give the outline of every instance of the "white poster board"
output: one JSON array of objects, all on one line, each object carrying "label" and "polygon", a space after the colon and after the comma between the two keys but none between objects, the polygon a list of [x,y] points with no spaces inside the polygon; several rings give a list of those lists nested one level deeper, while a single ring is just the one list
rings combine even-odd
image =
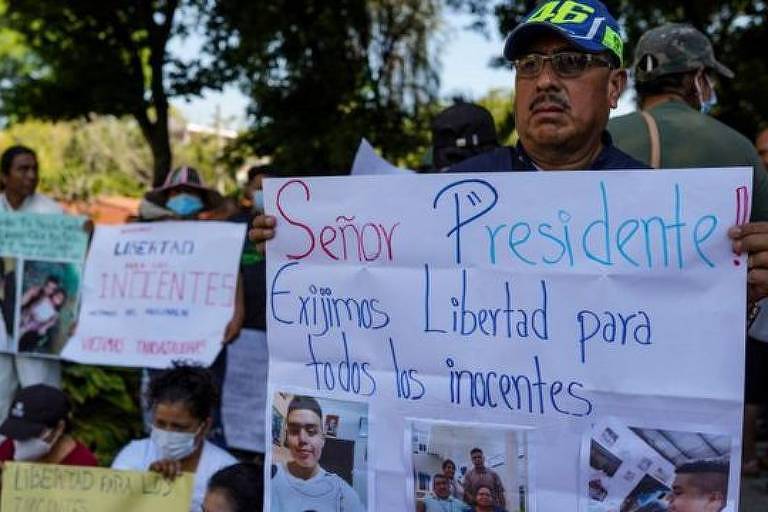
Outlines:
[{"label": "white poster board", "polygon": [[268,356],[265,330],[243,329],[237,339],[227,347],[227,360],[225,377],[222,392],[221,410],[227,447],[263,453],[265,445],[265,431],[264,427],[266,404],[267,372]]},{"label": "white poster board", "polygon": [[[718,170],[521,173],[271,180],[266,181],[267,212],[277,217],[276,238],[267,244],[270,401],[301,394],[368,404],[368,511],[410,510],[431,491],[431,476],[448,457],[455,461],[458,476],[473,468],[465,438],[483,443],[485,460],[506,485],[506,506],[514,510],[520,502],[529,510],[604,510],[588,502],[589,451],[582,449],[594,425],[610,417],[630,428],[726,436],[729,448],[716,455],[730,462],[728,504],[736,510],[743,392],[746,256],[732,253],[726,229],[748,217],[751,170]],[[273,406],[271,451],[285,456],[284,410]]]},{"label": "white poster board", "polygon": [[240,254],[242,248],[245,225],[234,223],[201,221],[197,222],[162,222],[96,227],[84,273],[82,303],[76,332],[63,351],[62,358],[88,364],[164,368],[176,360],[193,361],[207,366],[211,364],[220,350],[226,325],[233,316]]}]

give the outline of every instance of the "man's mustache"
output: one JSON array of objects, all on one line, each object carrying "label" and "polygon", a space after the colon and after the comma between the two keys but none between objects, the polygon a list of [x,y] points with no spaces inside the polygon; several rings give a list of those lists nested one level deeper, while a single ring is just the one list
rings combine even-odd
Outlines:
[{"label": "man's mustache", "polygon": [[570,105],[567,98],[560,94],[551,92],[547,92],[536,96],[529,106],[529,110],[532,111],[534,110],[543,103],[552,103],[557,105],[564,110],[569,109]]}]

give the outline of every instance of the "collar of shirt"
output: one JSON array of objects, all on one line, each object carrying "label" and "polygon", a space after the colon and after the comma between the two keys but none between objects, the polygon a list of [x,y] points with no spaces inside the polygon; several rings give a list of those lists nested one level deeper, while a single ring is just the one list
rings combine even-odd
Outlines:
[{"label": "collar of shirt", "polygon": [[22,212],[28,208],[33,199],[34,194],[31,195],[24,198],[19,208],[15,209],[8,201],[5,192],[0,195],[1,202],[0,203],[1,209],[10,212]]},{"label": "collar of shirt", "polygon": [[[622,153],[614,146],[612,138],[608,131],[604,130],[601,136],[601,141],[603,148],[589,168],[595,170],[625,168],[626,156]],[[516,147],[515,170],[526,170],[533,171],[542,169],[534,163],[525,150],[521,141],[518,140]],[[648,168],[643,163],[641,168]]]}]

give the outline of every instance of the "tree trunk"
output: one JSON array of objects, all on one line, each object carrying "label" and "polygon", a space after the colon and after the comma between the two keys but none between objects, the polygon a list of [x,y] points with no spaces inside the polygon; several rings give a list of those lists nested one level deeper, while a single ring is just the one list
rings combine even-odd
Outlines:
[{"label": "tree trunk", "polygon": [[157,187],[162,185],[171,169],[172,159],[172,155],[169,138],[168,117],[168,110],[166,104],[166,108],[158,108],[157,120],[153,123],[149,118],[146,111],[141,110],[134,113],[134,117],[139,125],[145,140],[150,147],[153,159],[152,186]]},{"label": "tree trunk", "polygon": [[153,187],[161,186],[165,181],[171,169],[172,161],[172,156],[170,144],[168,127],[166,118],[163,123],[158,122],[154,127],[155,134],[150,142],[153,159]]}]

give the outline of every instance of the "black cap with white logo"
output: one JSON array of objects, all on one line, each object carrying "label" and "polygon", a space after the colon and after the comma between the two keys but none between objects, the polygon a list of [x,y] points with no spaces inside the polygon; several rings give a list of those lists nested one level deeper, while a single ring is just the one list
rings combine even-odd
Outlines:
[{"label": "black cap with white logo", "polygon": [[70,412],[70,405],[66,394],[57,388],[43,384],[37,384],[20,389],[16,395],[8,412],[7,418],[0,426],[0,434],[15,440],[24,440],[39,436],[45,429],[55,427],[60,420],[67,418]]}]

